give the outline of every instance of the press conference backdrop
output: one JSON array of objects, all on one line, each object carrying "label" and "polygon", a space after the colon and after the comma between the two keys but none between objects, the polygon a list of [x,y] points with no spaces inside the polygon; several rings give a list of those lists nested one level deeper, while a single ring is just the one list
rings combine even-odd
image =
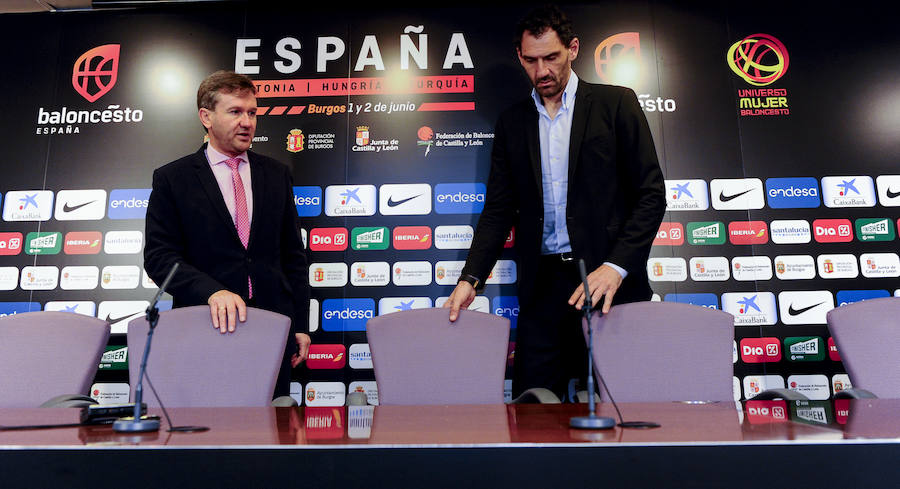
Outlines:
[{"label": "press conference backdrop", "polygon": [[[354,10],[342,8],[230,6],[0,16],[0,38],[5,49],[0,194],[0,316],[35,310],[64,310],[110,320],[114,334],[91,393],[104,403],[128,398],[125,339],[126,321],[142,312],[155,287],[142,270],[144,218],[153,168],[198,149],[205,137],[195,112],[196,86],[210,72],[229,67],[256,80],[260,110],[253,150],[277,158],[292,168],[296,205],[310,252],[312,350],[306,366],[295,371],[295,397],[310,406],[342,404],[347,391],[362,390],[378,402],[364,326],[367,318],[400,310],[440,305],[456,283],[483,203],[495,120],[503,108],[528,95],[530,86],[519,68],[511,40],[514,23],[527,9],[494,6],[400,9],[374,5]],[[582,44],[573,68],[583,80],[633,87],[650,124],[666,180],[668,210],[647,264],[656,298],[722,309],[735,315],[734,398],[748,398],[765,388],[788,387],[820,400],[851,384],[825,325],[825,312],[846,303],[897,294],[900,260],[896,251],[900,196],[900,99],[897,31],[878,18],[802,7],[783,8],[761,3],[687,8],[671,1],[582,4],[567,6]],[[511,318],[514,342],[517,312],[515,232],[474,308]]]}]

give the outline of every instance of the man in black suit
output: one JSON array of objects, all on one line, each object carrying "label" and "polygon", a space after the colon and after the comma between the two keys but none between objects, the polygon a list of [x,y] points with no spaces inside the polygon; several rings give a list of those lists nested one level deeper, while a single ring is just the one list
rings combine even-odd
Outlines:
[{"label": "man in black suit", "polygon": [[454,321],[460,308],[468,307],[496,262],[511,227],[516,226],[520,312],[517,329],[513,379],[513,396],[533,387],[546,387],[564,396],[569,378],[583,378],[587,371],[586,348],[580,325],[583,292],[576,261],[585,260],[592,303],[607,312],[612,304],[648,300],[652,296],[645,267],[650,248],[665,211],[664,182],[647,121],[633,91],[623,87],[589,84],[579,80],[570,67],[579,50],[579,42],[566,15],[553,5],[534,10],[518,24],[516,42],[518,58],[534,88],[531,96],[502,113],[496,126],[486,200],[461,278],[446,304]]},{"label": "man in black suit", "polygon": [[145,269],[150,277],[159,284],[176,262],[181,264],[169,287],[175,307],[209,304],[213,326],[223,334],[234,332],[238,322],[246,321],[247,305],[280,313],[292,319],[292,341],[288,341],[274,396],[289,395],[291,368],[305,360],[310,342],[308,334],[308,308],[309,300],[308,265],[300,236],[293,196],[291,174],[288,167],[272,159],[249,151],[256,127],[256,89],[248,77],[227,71],[219,71],[204,79],[198,90],[199,117],[208,134],[209,142],[196,152],[155,170],[146,219]]}]

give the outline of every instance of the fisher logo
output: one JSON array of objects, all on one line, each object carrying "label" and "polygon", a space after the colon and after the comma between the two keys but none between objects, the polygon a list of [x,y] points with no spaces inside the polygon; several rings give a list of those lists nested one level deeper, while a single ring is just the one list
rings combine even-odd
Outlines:
[{"label": "fisher logo", "polygon": [[321,215],[322,205],[322,189],[318,186],[293,186],[293,198],[297,213],[299,217],[315,217]]},{"label": "fisher logo", "polygon": [[391,274],[391,266],[386,262],[355,262],[350,265],[351,274],[350,279],[351,284],[355,286],[384,286],[390,284]]},{"label": "fisher logo", "polygon": [[890,297],[889,291],[883,289],[879,290],[841,290],[836,293],[837,303],[839,307],[845,305],[872,299]]},{"label": "fisher logo", "polygon": [[730,274],[728,260],[722,256],[717,257],[692,257],[689,262],[691,279],[695,281],[724,281],[730,279]]},{"label": "fisher logo", "polygon": [[882,206],[891,207],[900,206],[900,175],[881,175],[875,178],[879,202]]},{"label": "fisher logo", "polygon": [[352,229],[351,236],[351,247],[355,250],[384,250],[388,248],[390,243],[390,235],[387,227],[357,227]]},{"label": "fisher logo", "polygon": [[719,310],[719,301],[717,295],[710,293],[694,293],[690,294],[686,293],[675,293],[671,294],[666,294],[664,298],[664,302],[674,302],[699,306]]},{"label": "fisher logo", "polygon": [[430,262],[426,261],[406,261],[402,262],[397,262],[393,264],[393,281],[394,285],[403,286],[422,286],[431,284],[432,280],[432,266]]},{"label": "fisher logo", "polygon": [[355,216],[370,216],[375,214],[376,208],[376,189],[374,185],[332,185],[325,188],[325,215],[334,217]]},{"label": "fisher logo", "polygon": [[422,184],[388,184],[382,185],[379,189],[379,207],[381,215],[428,215],[431,211],[431,186],[424,183]]},{"label": "fisher logo", "polygon": [[517,280],[517,271],[516,262],[512,260],[502,260],[497,260],[497,261],[485,281],[486,284],[514,284]]},{"label": "fisher logo", "polygon": [[312,263],[309,267],[309,282],[311,287],[342,287],[346,285],[348,281],[348,268],[346,263],[340,262],[334,263]]},{"label": "fisher logo", "polygon": [[295,153],[303,151],[304,147],[304,143],[305,137],[301,129],[291,129],[286,139],[286,150],[290,152]]},{"label": "fisher logo", "polygon": [[143,245],[143,235],[142,231],[108,231],[105,236],[103,245],[105,254],[136,254],[141,252]]},{"label": "fisher logo", "polygon": [[781,351],[781,346],[778,338],[770,337],[764,337],[762,338],[745,338],[740,341],[741,360],[746,363],[760,363],[777,362],[781,361],[782,356]]},{"label": "fisher logo", "polygon": [[105,266],[101,272],[101,287],[104,289],[133,289],[137,288],[140,282],[141,270],[139,266]]},{"label": "fisher logo", "polygon": [[431,248],[432,240],[432,232],[430,227],[426,226],[398,226],[393,229],[393,247],[398,250],[422,250]]},{"label": "fisher logo", "polygon": [[741,178],[737,179],[713,179],[710,183],[710,190],[712,197],[712,205],[714,209],[721,210],[737,210],[760,209],[764,207],[763,185],[761,180],[757,178]]},{"label": "fisher logo", "polygon": [[444,225],[435,227],[434,234],[434,244],[437,249],[468,249],[471,245],[474,235],[474,230],[472,226],[468,225]]},{"label": "fisher logo", "polygon": [[856,278],[859,273],[858,264],[856,256],[852,254],[825,254],[817,256],[817,265],[819,276],[825,279],[848,278]]},{"label": "fisher logo", "polygon": [[353,369],[373,369],[373,364],[372,364],[370,348],[368,343],[357,343],[351,345],[349,349],[349,366]]},{"label": "fisher logo", "polygon": [[492,302],[492,313],[495,315],[507,318],[510,322],[510,328],[515,329],[517,325],[517,320],[519,313],[519,304],[517,296],[496,296]]},{"label": "fisher logo", "polygon": [[722,298],[722,306],[724,311],[734,315],[734,326],[750,326],[773,325],[777,323],[776,303],[774,294],[770,292],[736,292],[734,293],[723,293]]},{"label": "fisher logo", "polygon": [[107,44],[90,49],[81,55],[76,61],[73,67],[72,84],[76,92],[89,102],[93,103],[112,89],[116,85],[120,52],[120,44]]},{"label": "fisher logo", "polygon": [[652,244],[654,246],[681,246],[684,242],[684,229],[682,223],[672,222],[662,222],[654,240]]},{"label": "fisher logo", "polygon": [[56,197],[55,218],[60,221],[73,220],[98,220],[104,218],[106,207],[106,199],[107,195],[105,190],[98,189],[96,190],[63,190],[58,192]]},{"label": "fisher logo", "polygon": [[838,176],[834,177],[822,177],[823,199],[826,207],[832,208],[855,207],[874,207],[876,202],[875,188],[872,178],[868,176]]},{"label": "fisher logo", "polygon": [[0,232],[0,256],[7,255],[17,255],[21,252],[23,243],[23,235],[18,232]]},{"label": "fisher logo", "polygon": [[870,278],[900,277],[900,257],[895,253],[865,253],[859,256],[863,277]]},{"label": "fisher logo", "polygon": [[94,302],[88,301],[50,301],[45,304],[44,309],[46,311],[69,312],[94,317],[96,310],[96,306]]},{"label": "fisher logo", "polygon": [[845,242],[853,241],[853,227],[851,223],[848,219],[818,219],[813,222],[814,237],[816,241],[820,243]]},{"label": "fisher logo", "polygon": [[788,337],[784,338],[784,347],[786,354],[788,360],[792,362],[804,362],[823,361],[825,357],[825,344],[823,338],[816,336],[805,336],[803,337]]},{"label": "fisher logo", "polygon": [[814,258],[810,255],[782,255],[774,257],[776,278],[783,280],[796,280],[813,279],[816,275],[816,266]]},{"label": "fisher logo", "polygon": [[464,261],[439,261],[435,263],[435,282],[440,285],[456,285],[460,276],[465,263]]},{"label": "fisher logo", "polygon": [[4,317],[24,313],[37,311],[41,311],[41,304],[38,302],[0,302],[0,317]]},{"label": "fisher logo", "polygon": [[421,126],[417,131],[417,146],[425,146],[424,155],[427,157],[431,149],[435,142],[434,139],[434,133],[433,129],[427,126]]},{"label": "fisher logo", "polygon": [[735,280],[742,281],[749,281],[770,280],[773,276],[771,259],[767,256],[737,256],[732,259],[732,275]]},{"label": "fisher logo", "polygon": [[880,241],[893,241],[896,236],[893,220],[886,218],[862,218],[855,220],[855,226],[857,238],[861,242]]},{"label": "fisher logo", "polygon": [[690,179],[688,180],[665,180],[667,208],[668,211],[706,210],[709,206],[709,199],[706,182],[701,179]]},{"label": "fisher logo", "polygon": [[766,194],[769,207],[774,208],[816,208],[820,206],[818,183],[816,179],[811,177],[801,177],[799,178],[770,178],[766,180]]},{"label": "fisher logo", "polygon": [[683,257],[658,257],[656,258],[650,258],[647,263],[647,270],[650,280],[655,282],[670,281],[685,281],[687,278],[687,265]]},{"label": "fisher logo", "polygon": [[128,366],[127,359],[128,346],[106,346],[104,353],[102,355],[99,366],[99,370],[127,370]]},{"label": "fisher logo", "polygon": [[378,305],[378,315],[383,315],[398,312],[416,309],[432,308],[432,300],[428,297],[386,297],[380,299]]},{"label": "fisher logo", "polygon": [[342,251],[347,249],[348,245],[348,231],[346,228],[338,227],[336,228],[314,228],[310,230],[309,243],[310,250],[315,251]]},{"label": "fisher logo", "polygon": [[729,223],[728,229],[729,237],[731,243],[737,245],[764,244],[768,242],[768,230],[765,221],[735,221]]},{"label": "fisher logo", "polygon": [[3,212],[3,220],[8,221],[46,221],[50,219],[53,211],[53,192],[45,190],[34,190],[32,191],[10,191],[6,194]]},{"label": "fisher logo", "polygon": [[59,285],[62,290],[95,290],[99,283],[100,271],[97,266],[65,266],[60,273],[60,281]]},{"label": "fisher logo", "polygon": [[26,243],[25,252],[29,255],[49,255],[58,254],[62,248],[62,234],[58,232],[31,232],[26,235]]},{"label": "fisher logo", "polygon": [[770,223],[769,229],[772,242],[778,244],[801,244],[810,243],[812,235],[809,222],[805,220],[775,220]]},{"label": "fisher logo", "polygon": [[65,235],[63,249],[66,255],[100,254],[102,246],[102,235],[99,231],[75,232],[70,232]]},{"label": "fisher logo", "polygon": [[7,291],[14,290],[17,288],[19,281],[19,269],[14,266],[10,267],[0,267],[0,291]]},{"label": "fisher logo", "polygon": [[435,198],[434,211],[439,214],[475,214],[480,213],[483,209],[485,201],[486,188],[484,184],[480,183],[447,183],[435,185],[434,190]]},{"label": "fisher logo", "polygon": [[337,332],[348,331],[365,331],[365,325],[367,321],[375,316],[375,303],[373,299],[367,298],[358,298],[356,299],[324,299],[322,302],[322,329],[325,331],[333,331]]},{"label": "fisher logo", "polygon": [[144,219],[149,200],[151,189],[115,189],[110,192],[109,206],[107,213],[108,219]]},{"label": "fisher logo", "polygon": [[781,319],[784,324],[789,325],[826,324],[826,313],[834,308],[834,298],[831,292],[826,290],[816,290],[814,291],[783,291],[778,294],[778,299]]},{"label": "fisher logo", "polygon": [[313,344],[309,346],[309,351],[306,363],[308,368],[313,369],[342,369],[346,364],[346,349],[344,345],[340,344]]},{"label": "fisher logo", "polygon": [[726,236],[724,223],[717,221],[713,222],[688,222],[686,228],[687,241],[692,245],[720,245],[726,243]]}]

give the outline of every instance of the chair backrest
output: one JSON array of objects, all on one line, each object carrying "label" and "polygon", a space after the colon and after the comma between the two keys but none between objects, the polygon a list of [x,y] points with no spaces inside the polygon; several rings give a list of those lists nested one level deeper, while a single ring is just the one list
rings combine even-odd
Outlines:
[{"label": "chair backrest", "polygon": [[0,408],[37,407],[52,397],[63,394],[74,394],[87,395],[98,368],[100,360],[110,334],[110,327],[107,321],[74,313],[44,311],[17,314],[0,318]]},{"label": "chair backrest", "polygon": [[[256,308],[248,308],[247,321],[238,325],[233,333],[223,334],[212,327],[209,306],[192,306],[161,312],[154,335],[148,360],[147,372],[164,405],[176,407],[267,406],[271,403],[277,375],[281,365],[291,320],[283,315]],[[128,325],[129,369],[132,400],[150,324],[143,317],[132,320]],[[157,406],[158,402],[145,381],[143,401],[149,406]]]},{"label": "chair backrest", "polygon": [[510,323],[506,318],[474,311],[462,310],[456,322],[449,322],[449,309],[432,308],[403,311],[376,317],[367,321],[367,332],[378,390],[379,404],[478,404],[503,403],[504,376],[508,350]]},{"label": "chair backrest", "polygon": [[[601,317],[595,315],[592,321],[594,371],[601,373],[614,399],[618,402],[707,401],[733,401],[733,358],[734,324],[733,315],[720,311],[698,306],[671,302],[638,302],[613,306],[609,313]],[[601,397],[608,400],[605,392],[601,392]]]},{"label": "chair backrest", "polygon": [[882,398],[900,398],[900,368],[898,368],[898,353],[900,353],[900,298],[888,297],[857,302],[835,308],[828,312],[826,318],[829,329],[837,347],[843,364],[854,387],[865,389]]}]

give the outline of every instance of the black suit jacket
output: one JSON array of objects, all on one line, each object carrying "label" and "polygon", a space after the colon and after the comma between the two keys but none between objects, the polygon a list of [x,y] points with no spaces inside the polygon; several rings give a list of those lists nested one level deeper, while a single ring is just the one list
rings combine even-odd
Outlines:
[{"label": "black suit jacket", "polygon": [[[583,258],[589,272],[607,261],[626,269],[628,274],[614,298],[614,304],[649,299],[652,294],[645,269],[651,246],[665,211],[664,181],[647,121],[633,91],[622,87],[578,82],[570,137],[566,220],[572,250],[576,258]],[[533,99],[529,97],[502,113],[496,126],[492,154],[492,162],[485,203],[463,273],[485,280],[502,250],[502,246],[511,226],[516,226],[516,249],[518,257],[519,299],[523,304],[537,298],[536,269],[541,249],[543,225],[543,205],[538,115]]]},{"label": "black suit jacket", "polygon": [[252,277],[253,297],[257,307],[280,313],[292,318],[293,332],[308,332],[308,264],[301,240],[289,169],[276,160],[248,151],[253,199],[253,212],[248,247],[244,248],[204,152],[205,144],[199,151],[156,169],[146,217],[146,245],[144,250],[145,270],[154,281],[160,284],[176,261],[181,265],[168,289],[174,300],[174,307],[206,304],[210,295],[219,290],[226,289],[238,294],[246,300],[248,295],[247,276]]}]

